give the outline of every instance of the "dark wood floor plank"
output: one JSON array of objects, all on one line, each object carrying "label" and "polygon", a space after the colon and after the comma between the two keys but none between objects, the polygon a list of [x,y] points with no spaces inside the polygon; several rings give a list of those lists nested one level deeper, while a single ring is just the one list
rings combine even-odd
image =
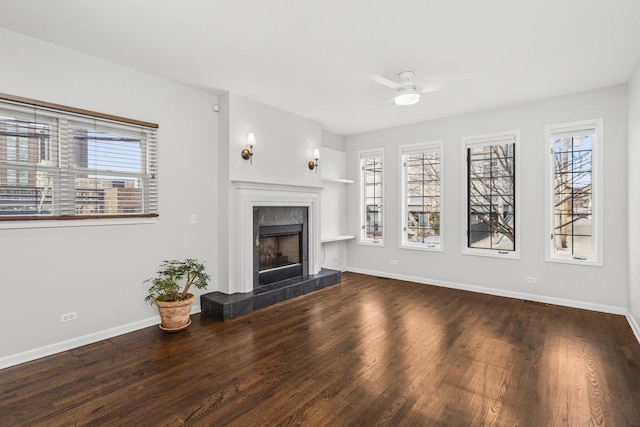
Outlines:
[{"label": "dark wood floor plank", "polygon": [[0,371],[0,426],[132,425],[155,426],[214,425],[247,426],[297,425],[436,426],[552,426],[595,425],[640,426],[640,348],[624,317],[472,293],[345,272],[341,284],[224,323],[203,315],[193,315],[191,328],[177,334],[164,334],[156,326]]}]

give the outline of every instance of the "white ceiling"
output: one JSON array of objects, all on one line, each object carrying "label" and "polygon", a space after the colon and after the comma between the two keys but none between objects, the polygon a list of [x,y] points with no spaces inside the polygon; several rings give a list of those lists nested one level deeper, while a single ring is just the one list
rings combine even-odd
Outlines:
[{"label": "white ceiling", "polygon": [[[43,40],[154,75],[215,93],[227,91],[320,121],[328,131],[346,135],[623,83],[627,81],[640,55],[640,0],[189,0],[0,0],[0,27]],[[435,82],[471,78],[472,86],[423,95],[420,104],[400,108],[389,102],[394,92],[370,81],[369,76],[376,73],[392,80],[397,72],[414,69],[420,81]]]}]

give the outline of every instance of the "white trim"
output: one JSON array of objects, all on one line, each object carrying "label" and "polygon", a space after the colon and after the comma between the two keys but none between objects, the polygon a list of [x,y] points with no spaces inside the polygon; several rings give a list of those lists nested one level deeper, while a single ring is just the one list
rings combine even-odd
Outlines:
[{"label": "white trim", "polygon": [[329,236],[323,237],[321,239],[321,243],[325,243],[341,241],[350,240],[355,238],[355,236],[353,235],[331,235],[333,236]]},{"label": "white trim", "polygon": [[[375,247],[385,247],[387,234],[386,225],[386,205],[387,201],[386,190],[386,168],[385,163],[384,148],[362,150],[357,152],[358,157],[358,171],[359,205],[358,237],[357,241],[359,245]],[[382,159],[382,180],[381,184],[382,200],[382,226],[383,230],[382,239],[378,240],[363,238],[363,224],[366,228],[366,213],[364,210],[364,199],[366,195],[363,188],[363,180],[362,159],[376,157],[378,156]]]},{"label": "white trim", "polygon": [[540,295],[524,293],[493,288],[486,286],[469,285],[460,283],[444,281],[439,280],[378,271],[349,267],[347,267],[345,271],[381,277],[449,288],[491,295],[532,301],[568,307],[619,315],[626,315],[628,310],[624,307],[620,307],[552,297]]},{"label": "white trim", "polygon": [[157,223],[157,217],[142,217],[140,218],[132,217],[130,218],[106,218],[102,219],[98,218],[82,219],[56,220],[28,220],[4,221],[0,222],[0,229],[20,229],[51,228],[76,227],[126,225],[153,224]]},{"label": "white trim", "polygon": [[417,143],[399,145],[400,157],[406,154],[420,154],[426,151],[433,151],[437,150],[440,151],[444,140],[432,140],[434,141],[429,141]]},{"label": "white trim", "polygon": [[[444,212],[444,159],[443,140],[436,140],[420,143],[399,145],[399,169],[401,188],[400,203],[398,203],[400,211],[400,218],[399,249],[405,249],[432,252],[444,252],[444,233],[443,222],[445,217]],[[440,244],[438,248],[432,248],[428,247],[423,243],[412,243],[405,241],[405,223],[407,216],[407,191],[406,168],[404,162],[404,155],[425,153],[434,151],[439,153],[439,175],[440,181],[439,196],[440,229],[439,234],[440,240]]]},{"label": "white trim", "polygon": [[[541,296],[462,284],[375,271],[370,270],[347,267],[345,271],[413,282],[498,296],[542,302],[569,307],[614,314],[626,315],[625,316],[636,339],[640,344],[640,327],[629,311],[619,307],[601,305]],[[159,315],[146,319],[75,338],[0,358],[0,370],[87,345],[103,340],[115,337],[159,324],[160,320]],[[191,315],[201,313],[201,305],[193,305]]]},{"label": "white trim", "polygon": [[[603,266],[604,211],[603,179],[604,175],[603,167],[604,163],[603,158],[604,130],[602,118],[582,121],[549,125],[545,127],[545,210],[545,261],[549,262],[591,266]],[[554,193],[553,189],[554,183],[554,157],[553,146],[551,142],[552,137],[558,137],[583,133],[589,131],[595,132],[595,140],[592,144],[592,171],[591,175],[592,183],[592,215],[595,215],[595,221],[592,225],[592,257],[582,260],[571,257],[554,254],[554,240],[552,236],[554,232]]]},{"label": "white trim", "polygon": [[[59,353],[97,342],[129,333],[152,326],[160,324],[160,317],[157,315],[152,317],[123,325],[92,333],[78,337],[40,347],[15,354],[6,356],[0,358],[0,369],[3,369]],[[191,315],[201,313],[201,306],[194,304],[191,309]]]},{"label": "white trim", "polygon": [[631,312],[627,311],[626,316],[626,318],[631,328],[631,329],[635,336],[638,342],[640,343],[640,326],[632,315]]},{"label": "white trim", "polygon": [[[384,238],[383,239],[377,240],[367,239],[358,241],[358,245],[373,247],[385,247]],[[383,222],[384,224],[384,219]]]},{"label": "white trim", "polygon": [[239,237],[238,244],[237,260],[238,270],[229,273],[235,275],[230,278],[229,294],[253,292],[253,250],[254,246],[253,225],[253,208],[263,206],[268,207],[279,206],[286,207],[291,206],[306,207],[308,212],[308,271],[310,275],[316,274],[321,270],[320,199],[320,193],[324,187],[314,187],[284,184],[268,183],[232,180],[237,193],[236,204],[236,215],[238,219],[235,231]]},{"label": "white trim", "polygon": [[340,178],[322,178],[321,181],[326,182],[334,182],[339,183],[352,184],[356,181],[353,180]]},{"label": "white trim", "polygon": [[[462,239],[461,246],[463,255],[482,256],[498,258],[520,260],[521,234],[522,225],[520,220],[521,216],[520,209],[522,196],[520,190],[520,173],[521,157],[520,130],[511,130],[502,132],[464,137],[462,139],[462,171],[462,205],[463,209],[462,222]],[[469,209],[468,204],[467,149],[474,147],[500,144],[513,143],[515,147],[515,219],[514,217],[515,224],[516,240],[513,251],[507,251],[492,249],[468,248],[468,221]]]},{"label": "white trim", "polygon": [[320,187],[304,186],[292,184],[286,184],[263,182],[252,181],[232,180],[231,182],[234,184],[236,189],[241,190],[273,191],[276,192],[305,192],[318,193],[325,187]]}]

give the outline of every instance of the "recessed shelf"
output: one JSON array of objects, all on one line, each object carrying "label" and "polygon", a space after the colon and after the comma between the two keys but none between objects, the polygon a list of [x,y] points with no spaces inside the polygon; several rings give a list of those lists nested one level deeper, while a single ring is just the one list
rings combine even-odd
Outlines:
[{"label": "recessed shelf", "polygon": [[334,182],[351,184],[355,182],[354,180],[345,179],[339,178],[322,178],[322,181],[330,182]]},{"label": "recessed shelf", "polygon": [[332,242],[350,240],[355,238],[355,236],[351,235],[337,235],[333,236],[321,237],[321,243],[325,243]]}]

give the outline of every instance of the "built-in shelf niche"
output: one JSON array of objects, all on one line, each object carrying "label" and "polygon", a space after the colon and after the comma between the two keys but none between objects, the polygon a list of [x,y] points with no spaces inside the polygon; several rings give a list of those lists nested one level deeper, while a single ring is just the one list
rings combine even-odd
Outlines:
[{"label": "built-in shelf niche", "polygon": [[356,181],[347,179],[339,178],[322,178],[322,181],[327,182],[343,183],[348,184],[352,184]]},{"label": "built-in shelf niche", "polygon": [[356,237],[346,233],[346,200],[347,186],[354,183],[354,180],[346,179],[346,152],[322,148],[321,153],[320,170],[323,187],[321,197],[322,203],[321,240],[321,263],[323,267],[344,271],[346,267],[346,242]]}]

